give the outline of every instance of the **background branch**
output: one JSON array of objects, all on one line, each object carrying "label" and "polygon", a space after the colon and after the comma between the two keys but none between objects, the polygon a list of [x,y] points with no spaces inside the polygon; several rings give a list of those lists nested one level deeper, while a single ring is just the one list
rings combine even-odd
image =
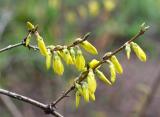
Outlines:
[{"label": "background branch", "polygon": [[0,94],[2,94],[13,98],[19,100],[30,104],[37,107],[42,109],[46,114],[51,114],[55,116],[56,117],[63,117],[61,114],[56,111],[55,110],[55,109],[51,107],[46,104],[40,102],[32,99],[28,97],[26,97],[22,95],[12,92],[5,90],[1,88],[0,89]]}]

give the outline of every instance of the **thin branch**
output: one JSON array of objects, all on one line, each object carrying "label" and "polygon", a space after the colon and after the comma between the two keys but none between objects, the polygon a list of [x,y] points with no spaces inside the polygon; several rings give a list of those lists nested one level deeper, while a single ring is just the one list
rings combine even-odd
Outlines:
[{"label": "thin branch", "polygon": [[61,114],[56,111],[55,110],[55,109],[51,107],[46,104],[40,102],[32,99],[28,97],[26,97],[22,95],[12,92],[5,90],[0,88],[0,94],[2,94],[13,98],[19,100],[30,104],[37,107],[42,109],[46,114],[51,114],[55,116],[56,117],[63,117]]},{"label": "thin branch", "polygon": [[[27,47],[27,48],[35,50],[39,50],[40,49],[36,46],[30,44],[27,46],[25,46],[25,42],[27,37],[31,32],[29,32],[27,36],[23,39],[22,40],[21,42],[11,45],[8,46],[1,49],[0,48],[0,53],[4,52],[11,49],[21,46]],[[66,45],[64,46],[57,46],[51,51],[56,51],[63,50],[65,46],[66,46],[68,48],[74,47],[75,46],[81,43],[86,40],[87,40],[88,36],[89,38],[90,33],[86,33],[88,34],[85,34],[83,38],[81,39],[83,40],[78,41],[80,40],[75,40],[72,44],[68,45],[67,46]],[[47,48],[50,48],[50,46],[47,46]],[[33,31],[32,33],[34,33]]]},{"label": "thin branch", "polygon": [[[87,76],[89,72],[89,70],[82,72],[80,75],[75,81],[69,89],[64,92],[66,93],[64,93],[60,96],[53,102],[49,104],[50,106],[55,107],[56,107],[56,105],[68,95],[71,91],[75,89],[75,85],[74,87],[75,82],[78,82],[79,83],[85,79],[86,79]],[[142,30],[142,28],[137,34],[124,44],[113,52],[108,56],[107,55],[103,57],[101,61],[100,60],[99,64],[98,64],[92,69],[95,69],[101,65],[102,64],[106,62],[106,60],[107,60],[113,56],[114,55],[118,53],[124,49],[126,45],[126,43],[129,43],[135,40],[139,37],[144,34],[146,30]]]},{"label": "thin branch", "polygon": [[16,44],[15,44],[7,46],[7,47],[0,49],[0,53],[4,52],[13,48],[15,48],[23,45],[23,43],[21,42]]}]

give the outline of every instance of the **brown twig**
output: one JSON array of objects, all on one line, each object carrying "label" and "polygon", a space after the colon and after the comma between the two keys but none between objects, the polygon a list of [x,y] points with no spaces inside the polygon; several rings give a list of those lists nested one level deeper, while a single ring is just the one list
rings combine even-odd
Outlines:
[{"label": "brown twig", "polygon": [[[86,79],[87,76],[89,72],[89,70],[82,72],[80,75],[69,89],[64,92],[66,93],[64,93],[60,96],[53,102],[49,104],[50,106],[55,107],[56,107],[56,105],[68,95],[71,91],[75,89],[75,85],[74,87],[75,82],[78,82],[79,83],[85,79]],[[118,53],[124,49],[126,45],[126,43],[129,43],[133,41],[145,33],[146,30],[142,30],[142,27],[141,29],[137,34],[124,44],[109,55],[104,56],[100,62],[98,62],[100,63],[96,65],[93,69],[95,69],[101,65],[107,61],[105,60],[107,60],[113,56],[114,55]]]},{"label": "brown twig", "polygon": [[26,97],[22,95],[12,92],[5,90],[0,88],[0,94],[2,94],[13,98],[19,100],[33,105],[37,107],[42,109],[46,114],[51,114],[55,116],[56,117],[63,117],[61,114],[56,111],[55,110],[54,108],[50,107],[46,104],[40,102],[32,99],[28,97]]}]

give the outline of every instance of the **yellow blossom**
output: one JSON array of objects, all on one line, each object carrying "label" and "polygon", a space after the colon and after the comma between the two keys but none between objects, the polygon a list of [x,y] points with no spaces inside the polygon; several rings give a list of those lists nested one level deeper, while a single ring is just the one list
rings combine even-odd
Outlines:
[{"label": "yellow blossom", "polygon": [[89,98],[93,101],[95,101],[95,94],[91,92],[89,92]]},{"label": "yellow blossom", "polygon": [[97,85],[96,81],[95,76],[92,69],[90,69],[87,77],[88,86],[89,92],[94,93],[96,89]]},{"label": "yellow blossom", "polygon": [[86,40],[87,41],[83,41],[80,45],[88,52],[92,54],[98,54],[97,49],[90,43]]},{"label": "yellow blossom", "polygon": [[95,59],[94,59],[89,63],[89,67],[93,69],[94,68],[99,64],[99,61]]},{"label": "yellow blossom", "polygon": [[112,84],[106,77],[102,72],[97,69],[96,70],[96,74],[101,81],[102,81],[107,85],[112,85]]},{"label": "yellow blossom", "polygon": [[26,39],[25,45],[28,46],[30,42],[31,38],[31,34],[29,34]]},{"label": "yellow blossom", "polygon": [[137,44],[133,42],[131,42],[131,46],[133,50],[137,56],[142,62],[146,62],[147,58],[145,52],[141,49],[143,48],[139,48],[141,47]]},{"label": "yellow blossom", "polygon": [[109,63],[109,67],[110,73],[111,81],[113,84],[116,80],[116,72],[114,64],[110,61],[108,60],[107,62]]},{"label": "yellow blossom", "polygon": [[114,64],[116,72],[120,74],[121,74],[123,73],[123,69],[121,65],[115,55],[114,54],[111,58],[111,62]]},{"label": "yellow blossom", "polygon": [[54,72],[58,74],[58,75],[62,75],[64,71],[64,67],[60,58],[56,52],[54,52],[53,59],[53,66]]},{"label": "yellow blossom", "polygon": [[47,54],[47,50],[44,42],[42,37],[38,34],[36,34],[36,38],[38,43],[38,45],[40,52],[43,56],[46,56]]},{"label": "yellow blossom", "polygon": [[78,108],[80,101],[80,95],[79,91],[76,91],[76,95],[75,93],[76,97],[76,108]]},{"label": "yellow blossom", "polygon": [[128,59],[130,59],[131,49],[130,44],[127,43],[125,47],[126,54]]},{"label": "yellow blossom", "polygon": [[50,50],[48,48],[48,52],[46,56],[46,68],[49,69],[51,65],[51,58],[52,56]]},{"label": "yellow blossom", "polygon": [[80,49],[78,49],[76,54],[75,61],[76,68],[80,71],[83,71],[85,67],[85,60]]},{"label": "yellow blossom", "polygon": [[84,82],[82,86],[82,89],[83,93],[82,93],[85,101],[88,102],[89,102],[89,93],[88,86],[86,82]]},{"label": "yellow blossom", "polygon": [[35,27],[32,23],[28,21],[27,24],[28,31],[29,30],[33,30]]},{"label": "yellow blossom", "polygon": [[75,63],[75,53],[76,55],[75,51],[73,47],[71,47],[69,51],[72,58],[73,63]]},{"label": "yellow blossom", "polygon": [[61,51],[60,52],[62,57],[65,61],[67,64],[73,64],[73,61],[71,56],[69,50],[65,48],[66,49],[64,49]]},{"label": "yellow blossom", "polygon": [[83,94],[82,87],[80,84],[76,83],[75,82],[75,87],[79,92],[81,96]]}]

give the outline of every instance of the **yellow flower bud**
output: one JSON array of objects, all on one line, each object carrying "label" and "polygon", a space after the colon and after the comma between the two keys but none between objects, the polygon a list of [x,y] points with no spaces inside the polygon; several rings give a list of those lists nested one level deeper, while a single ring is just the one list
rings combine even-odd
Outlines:
[{"label": "yellow flower bud", "polygon": [[82,93],[85,101],[88,102],[89,102],[89,92],[87,83],[84,82],[82,86],[82,89],[83,93]]},{"label": "yellow flower bud", "polygon": [[73,64],[73,61],[69,51],[67,50],[69,49],[64,48],[66,49],[64,49],[60,52],[62,57],[67,64]]},{"label": "yellow flower bud", "polygon": [[98,54],[97,49],[90,43],[86,40],[87,41],[83,41],[80,45],[88,52],[92,54]]},{"label": "yellow flower bud", "polygon": [[47,50],[44,42],[42,37],[38,34],[37,33],[36,37],[38,44],[39,49],[41,54],[44,56],[48,55],[47,54]]},{"label": "yellow flower bud", "polygon": [[80,101],[80,95],[79,91],[76,91],[76,95],[75,93],[76,97],[76,108],[78,108]]},{"label": "yellow flower bud", "polygon": [[114,64],[110,61],[108,60],[107,62],[109,63],[109,67],[110,73],[111,77],[110,75],[111,79],[111,81],[113,84],[116,80],[116,72]]},{"label": "yellow flower bud", "polygon": [[114,64],[116,72],[120,74],[121,74],[123,73],[123,69],[121,65],[115,55],[114,54],[111,58],[111,62]]},{"label": "yellow flower bud", "polygon": [[95,94],[91,92],[89,92],[89,96],[92,101],[95,101]]},{"label": "yellow flower bud", "polygon": [[80,95],[83,95],[82,86],[80,84],[76,83],[75,84],[75,88],[79,91]]},{"label": "yellow flower bud", "polygon": [[145,52],[141,49],[139,45],[133,42],[131,42],[131,46],[133,50],[137,56],[142,62],[146,62],[147,57],[146,56]]},{"label": "yellow flower bud", "polygon": [[99,64],[99,61],[95,59],[93,59],[89,64],[90,69],[91,68],[95,68],[96,65]]},{"label": "yellow flower bud", "polygon": [[53,68],[54,72],[58,74],[58,75],[62,75],[64,71],[64,67],[60,58],[57,53],[58,52],[54,52],[53,59]]},{"label": "yellow flower bud", "polygon": [[46,68],[49,69],[51,65],[51,59],[52,55],[49,49],[48,48],[48,52],[46,56]]},{"label": "yellow flower bud", "polygon": [[88,4],[89,13],[93,16],[97,16],[99,12],[99,5],[97,1],[95,0],[91,0]]},{"label": "yellow flower bud", "polygon": [[131,49],[130,44],[127,43],[125,47],[126,54],[128,59],[130,59]]},{"label": "yellow flower bud", "polygon": [[72,58],[73,63],[75,63],[75,51],[73,47],[71,47],[69,51],[70,51],[70,54]]},{"label": "yellow flower bud", "polygon": [[75,61],[76,68],[80,71],[83,71],[85,67],[85,60],[80,49],[78,49],[76,54]]},{"label": "yellow flower bud", "polygon": [[90,69],[87,77],[88,86],[89,92],[94,93],[96,89],[97,85],[96,81],[95,76],[92,69]]},{"label": "yellow flower bud", "polygon": [[30,22],[27,22],[27,26],[28,30],[32,30],[36,27]]},{"label": "yellow flower bud", "polygon": [[110,84],[108,85],[112,85],[112,84],[105,76],[102,72],[97,69],[96,70],[96,74],[101,81],[103,81],[106,85]]},{"label": "yellow flower bud", "polygon": [[31,34],[29,34],[26,39],[25,45],[28,46],[30,42],[31,38]]}]

